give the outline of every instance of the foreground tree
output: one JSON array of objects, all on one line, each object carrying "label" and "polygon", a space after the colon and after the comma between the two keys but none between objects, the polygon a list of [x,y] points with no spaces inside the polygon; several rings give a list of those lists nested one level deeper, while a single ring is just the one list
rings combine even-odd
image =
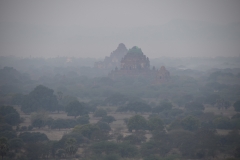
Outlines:
[{"label": "foreground tree", "polygon": [[52,93],[54,92],[53,90],[46,87],[42,85],[39,85],[31,92],[27,95],[25,97],[22,103],[22,105],[21,110],[26,113],[28,113],[40,110],[54,111],[57,109],[58,103],[56,96]]},{"label": "foreground tree", "polygon": [[136,115],[132,117],[128,120],[127,125],[129,131],[132,132],[132,130],[143,130],[147,129],[147,121],[143,116],[139,115]]},{"label": "foreground tree", "polygon": [[6,156],[9,150],[9,148],[7,144],[7,139],[5,137],[1,137],[0,140],[0,154],[2,158],[2,160],[3,160],[3,157]]},{"label": "foreground tree", "polygon": [[2,116],[4,122],[5,122],[11,125],[17,125],[21,122],[19,113],[11,106],[1,106],[0,109],[0,116]]},{"label": "foreground tree", "polygon": [[80,102],[76,100],[77,101],[73,101],[68,104],[66,108],[67,115],[70,116],[74,116],[76,118],[77,116],[87,114],[84,103],[80,103]]},{"label": "foreground tree", "polygon": [[18,138],[14,138],[10,140],[9,143],[9,147],[11,150],[15,150],[15,152],[19,152],[17,151],[23,147],[23,143],[22,139]]},{"label": "foreground tree", "polygon": [[71,157],[76,153],[78,148],[76,144],[76,139],[72,138],[68,138],[70,139],[67,139],[65,146],[66,146],[65,149],[66,153]]},{"label": "foreground tree", "polygon": [[31,122],[33,127],[35,127],[39,128],[44,127],[47,123],[47,121],[49,117],[47,112],[46,112],[43,111],[39,112],[31,114]]}]

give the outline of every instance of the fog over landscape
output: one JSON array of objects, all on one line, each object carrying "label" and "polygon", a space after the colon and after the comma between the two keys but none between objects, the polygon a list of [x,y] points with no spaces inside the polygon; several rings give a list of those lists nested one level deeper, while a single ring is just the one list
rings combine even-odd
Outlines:
[{"label": "fog over landscape", "polygon": [[240,0],[147,0],[41,0],[37,1],[29,0],[0,0],[0,159],[5,160],[139,160],[240,160],[240,154]]}]

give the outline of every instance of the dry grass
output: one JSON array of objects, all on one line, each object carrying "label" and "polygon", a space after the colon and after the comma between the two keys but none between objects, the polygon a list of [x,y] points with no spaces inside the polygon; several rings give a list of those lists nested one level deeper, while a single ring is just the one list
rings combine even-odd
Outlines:
[{"label": "dry grass", "polygon": [[[133,116],[137,114],[132,112],[122,113],[116,112],[117,107],[102,106],[97,108],[102,108],[108,110],[108,115],[114,116],[113,117],[117,120],[110,124],[110,126],[112,129],[112,134],[120,133],[124,136],[130,135],[131,134],[128,130],[124,120]],[[70,133],[72,129],[59,129],[61,130],[55,129],[50,129],[46,127],[45,128],[37,129],[33,128],[32,132],[40,132],[46,134],[49,139],[52,140],[60,140],[64,134]],[[212,112],[216,115],[221,115],[226,116],[230,118],[235,114],[236,114],[233,107],[231,107],[227,109],[219,110],[215,107],[211,106],[207,105],[209,106],[205,106],[205,108],[204,112]],[[31,115],[27,114],[26,114],[21,111],[19,106],[15,106],[14,108],[19,112],[21,117],[24,118],[24,122],[20,124],[20,128],[22,126],[27,126],[31,125]],[[65,112],[62,112],[58,113],[49,113],[49,116],[53,118],[54,119],[62,118],[63,119],[74,119],[74,117],[72,116],[68,116]],[[97,117],[93,117],[93,113],[89,114],[91,124],[97,123],[101,118]],[[230,130],[220,130],[218,128],[217,132],[221,135],[225,135],[228,134]],[[145,113],[140,115],[144,116],[147,119],[150,114],[151,113]],[[151,134],[147,132],[146,136],[148,141],[151,137]]]},{"label": "dry grass", "polygon": [[232,106],[227,109],[220,109],[220,110],[216,107],[208,105],[206,105],[205,108],[204,112],[211,112],[215,114],[216,115],[222,115],[227,117],[230,118],[235,114],[238,113],[234,110],[234,106],[233,108]]},{"label": "dry grass", "polygon": [[[124,122],[124,119],[132,117],[132,116],[137,114],[133,113],[121,113],[115,112],[117,107],[113,107],[103,106],[98,108],[101,108],[108,109],[108,115],[114,116],[113,117],[117,120],[110,124],[110,126],[112,129],[112,133],[120,133],[124,136],[126,136],[132,134],[128,132],[126,125]],[[49,129],[48,127],[44,127],[39,129],[35,128],[30,132],[38,132],[46,134],[49,139],[52,140],[60,140],[64,134],[70,133],[72,129],[59,129],[61,130],[55,129]],[[26,114],[22,112],[19,106],[15,106],[14,108],[20,113],[21,118],[25,119],[24,120],[23,123],[20,124],[20,127],[24,126],[28,126],[31,125],[31,116],[30,114]],[[48,115],[54,119],[62,118],[60,119],[74,119],[74,117],[72,116],[66,116],[68,115],[64,112],[59,112],[61,113],[48,113],[50,114]],[[99,117],[93,117],[93,113],[89,114],[91,124],[97,123],[101,118]],[[146,134],[147,139],[150,139],[151,135],[150,134]],[[144,114],[141,116],[144,116],[146,118],[150,115],[148,114]]]}]

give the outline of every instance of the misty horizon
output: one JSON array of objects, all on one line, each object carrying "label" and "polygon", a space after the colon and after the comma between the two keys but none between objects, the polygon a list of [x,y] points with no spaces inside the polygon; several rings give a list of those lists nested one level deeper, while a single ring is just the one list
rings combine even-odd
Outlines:
[{"label": "misty horizon", "polygon": [[124,43],[128,49],[134,46],[140,47],[145,55],[151,58],[166,57],[219,57],[217,56],[229,57],[240,56],[240,20],[239,1],[233,1],[229,2],[223,1],[193,1],[183,0],[181,1],[151,1],[147,2],[141,1],[103,1],[99,2],[95,1],[91,2],[83,1],[44,1],[38,2],[20,1],[1,1],[0,20],[0,56],[35,57],[63,57],[102,58],[109,56],[112,51],[117,47],[119,43]]}]

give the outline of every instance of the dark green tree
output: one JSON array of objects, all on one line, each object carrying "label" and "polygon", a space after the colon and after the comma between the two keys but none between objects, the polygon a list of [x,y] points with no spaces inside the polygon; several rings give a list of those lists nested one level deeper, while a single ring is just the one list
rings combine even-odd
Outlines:
[{"label": "dark green tree", "polygon": [[83,125],[84,124],[88,124],[89,122],[89,118],[90,120],[89,115],[85,114],[87,115],[84,115],[80,117],[78,117],[76,121],[78,122],[76,123]]},{"label": "dark green tree", "polygon": [[17,125],[21,122],[19,113],[11,106],[1,106],[0,109],[0,117],[1,115],[4,121],[5,122],[11,125]]},{"label": "dark green tree", "polygon": [[240,112],[240,100],[239,100],[237,101],[233,104],[233,106],[236,112]]},{"label": "dark green tree", "polygon": [[100,129],[97,125],[91,124],[86,124],[84,125],[78,125],[74,127],[73,132],[73,133],[77,133],[82,135],[87,138],[90,139],[94,138],[94,133],[99,131]]},{"label": "dark green tree", "polygon": [[7,138],[3,137],[1,137],[0,140],[0,154],[2,158],[2,160],[3,160],[3,157],[6,156],[9,151],[9,147],[7,143]]},{"label": "dark green tree", "polygon": [[19,152],[17,151],[23,147],[23,140],[19,138],[14,138],[10,140],[9,141],[9,147],[11,150],[15,150],[15,152]]},{"label": "dark green tree", "polygon": [[48,113],[44,111],[42,111],[40,112],[32,113],[31,116],[31,125],[34,127],[40,128],[46,126],[48,118],[49,118]]},{"label": "dark green tree", "polygon": [[71,138],[67,139],[67,140],[65,144],[65,152],[71,157],[76,153],[78,148],[76,143],[76,139],[72,138]]},{"label": "dark green tree", "polygon": [[128,120],[127,126],[129,131],[136,130],[146,130],[147,128],[147,121],[143,116],[139,115],[136,115],[132,117]]},{"label": "dark green tree", "polygon": [[4,117],[5,122],[9,124],[14,126],[19,124],[21,121],[19,113],[12,113],[8,114],[5,116]]},{"label": "dark green tree", "polygon": [[71,102],[67,105],[66,110],[68,116],[74,116],[76,118],[77,116],[87,114],[86,107],[85,109],[85,104],[83,103],[78,102],[80,101],[73,101]]},{"label": "dark green tree", "polygon": [[189,116],[185,118],[181,121],[182,126],[185,130],[194,131],[198,129],[199,125],[199,120],[194,117],[190,116]]},{"label": "dark green tree", "polygon": [[141,144],[141,143],[146,141],[145,132],[138,131],[133,134],[127,136],[122,139],[124,140],[122,141],[127,142],[131,144],[137,145]]},{"label": "dark green tree", "polygon": [[24,133],[20,133],[18,137],[18,138],[22,139],[25,143],[33,143],[47,141],[49,140],[47,136],[43,133],[37,132],[31,132],[33,133],[29,132],[22,132]]},{"label": "dark green tree", "polygon": [[113,122],[117,120],[112,116],[105,116],[103,117],[102,117],[101,121],[104,122],[108,123],[108,124]]},{"label": "dark green tree", "polygon": [[57,109],[58,103],[56,96],[52,93],[54,92],[53,90],[46,87],[42,85],[39,85],[31,92],[27,95],[25,97],[22,104],[21,110],[26,113],[28,113],[40,110],[54,111]]},{"label": "dark green tree", "polygon": [[103,141],[101,142],[100,142],[92,144],[90,148],[93,153],[98,155],[105,154],[103,153],[107,154],[111,154],[116,153],[114,154],[118,153],[118,151],[119,147],[117,143],[108,141]]},{"label": "dark green tree", "polygon": [[119,149],[118,153],[122,156],[120,157],[127,158],[131,158],[136,157],[139,153],[138,148],[136,146],[132,145],[129,143],[122,143],[119,145]]},{"label": "dark green tree", "polygon": [[155,116],[151,117],[150,117],[148,122],[148,126],[149,130],[155,130],[162,131],[164,128],[163,122],[162,121],[159,117]]},{"label": "dark green tree", "polygon": [[111,128],[108,123],[100,121],[97,123],[96,124],[101,130],[106,131],[110,131],[111,129]]}]

